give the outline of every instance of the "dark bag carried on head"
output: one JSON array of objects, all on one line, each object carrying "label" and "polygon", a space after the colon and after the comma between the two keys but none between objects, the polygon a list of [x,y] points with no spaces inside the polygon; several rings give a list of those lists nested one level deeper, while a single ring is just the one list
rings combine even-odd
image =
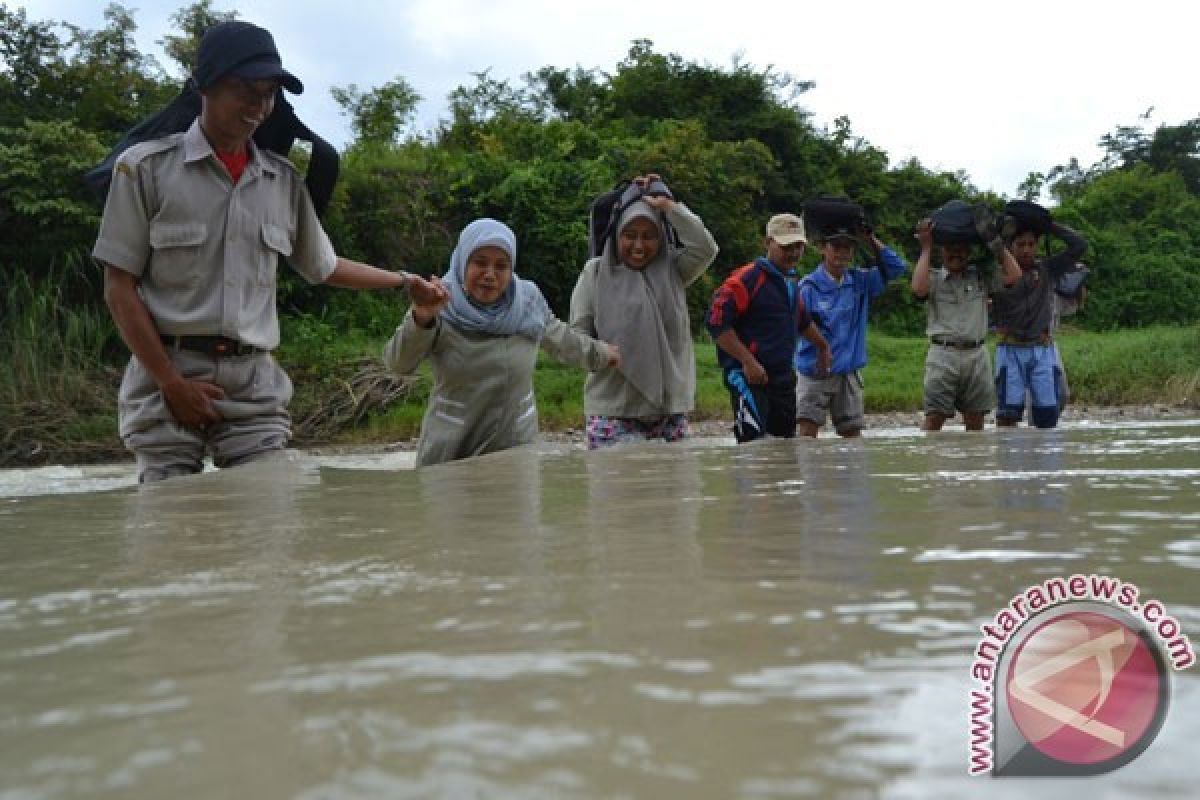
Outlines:
[{"label": "dark bag carried on head", "polygon": [[1089,275],[1089,270],[1084,264],[1077,264],[1074,269],[1064,273],[1057,279],[1055,286],[1055,292],[1064,298],[1075,299],[1081,295]]},{"label": "dark bag carried on head", "polygon": [[836,234],[855,236],[868,227],[862,206],[845,197],[837,196],[819,196],[804,203],[802,211],[806,230],[820,239]]},{"label": "dark bag carried on head", "polygon": [[[645,196],[665,196],[673,199],[673,195],[668,187],[660,181],[653,181],[644,188],[630,181],[621,181],[613,189],[598,196],[591,205],[589,212],[589,258],[601,256],[606,242],[616,237],[616,227],[623,212],[631,205]],[[670,244],[679,245],[679,240],[672,226],[664,217],[662,222]]]},{"label": "dark bag carried on head", "polygon": [[[287,99],[279,92],[276,96],[273,112],[254,133],[254,141],[260,147],[287,158],[295,139],[311,142],[312,147],[305,181],[316,212],[322,213],[330,201],[339,171],[339,157],[336,150],[299,120]],[[120,155],[136,144],[187,131],[201,112],[201,96],[190,81],[178,96],[164,109],[142,120],[126,133],[101,164],[84,174],[84,181],[104,202],[111,184],[112,171]]]},{"label": "dark bag carried on head", "polygon": [[1015,223],[1015,233],[1032,232],[1040,236],[1048,234],[1052,226],[1052,217],[1048,210],[1034,202],[1023,200],[1015,200],[1007,202],[1003,213]]},{"label": "dark bag carried on head", "polygon": [[956,244],[983,244],[976,227],[974,207],[961,200],[951,200],[934,211],[930,216],[933,227],[933,240],[938,245]]}]

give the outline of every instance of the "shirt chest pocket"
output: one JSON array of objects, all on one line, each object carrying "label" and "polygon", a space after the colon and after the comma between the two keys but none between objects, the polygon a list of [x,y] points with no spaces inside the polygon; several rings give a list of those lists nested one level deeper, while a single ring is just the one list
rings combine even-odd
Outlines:
[{"label": "shirt chest pocket", "polygon": [[204,271],[203,252],[208,233],[206,224],[200,223],[175,223],[155,222],[150,226],[149,239],[152,251],[152,274],[155,281],[162,286],[175,287],[193,287],[199,285]]},{"label": "shirt chest pocket", "polygon": [[945,283],[941,285],[936,294],[936,302],[939,306],[956,307],[960,306],[970,298],[965,286]]},{"label": "shirt chest pocket", "polygon": [[261,223],[261,241],[264,246],[256,277],[258,285],[268,287],[274,287],[279,263],[279,257],[287,258],[291,256],[293,251],[292,239],[286,228],[269,222]]}]

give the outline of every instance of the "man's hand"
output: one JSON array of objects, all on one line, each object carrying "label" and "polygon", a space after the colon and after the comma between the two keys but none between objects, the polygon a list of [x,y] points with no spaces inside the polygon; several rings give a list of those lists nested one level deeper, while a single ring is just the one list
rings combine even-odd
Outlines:
[{"label": "man's hand", "polygon": [[914,236],[918,241],[922,250],[931,250],[934,242],[933,237],[933,221],[929,218],[924,218],[916,225]]},{"label": "man's hand", "polygon": [[439,278],[435,276],[428,280],[424,279],[417,275],[409,273],[406,287],[414,306],[433,307],[435,313],[445,306],[449,299],[449,292]]},{"label": "man's hand", "polygon": [[1015,237],[1018,227],[1018,223],[1015,217],[1009,215],[1005,215],[1003,221],[1000,232],[1005,241],[1010,241]]},{"label": "man's hand", "polygon": [[622,362],[619,348],[617,344],[606,343],[608,353],[607,362],[607,366],[611,368],[619,368]]},{"label": "man's hand", "polygon": [[980,203],[973,206],[973,220],[975,229],[981,240],[990,245],[999,235],[996,222],[996,215],[985,205]]},{"label": "man's hand", "polygon": [[163,397],[170,412],[183,427],[196,429],[219,422],[222,418],[212,403],[213,400],[223,400],[226,394],[221,387],[208,382],[189,380],[180,375],[159,386]]},{"label": "man's hand", "polygon": [[426,281],[413,274],[410,278],[409,290],[412,301],[412,311],[415,322],[422,328],[429,328],[440,311],[449,303],[450,293],[440,277],[435,276]]},{"label": "man's hand", "polygon": [[765,385],[768,381],[767,373],[757,359],[752,356],[747,360],[742,362],[742,369],[748,383],[752,385]]}]

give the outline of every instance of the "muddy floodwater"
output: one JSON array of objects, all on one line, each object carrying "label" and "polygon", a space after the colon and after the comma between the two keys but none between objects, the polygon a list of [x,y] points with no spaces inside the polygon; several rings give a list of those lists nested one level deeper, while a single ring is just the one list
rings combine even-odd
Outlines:
[{"label": "muddy floodwater", "polygon": [[1097,573],[1118,576],[1160,602],[1200,644],[1200,420],[979,434],[886,431],[861,440],[773,441],[740,448],[720,439],[589,453],[546,445],[414,472],[410,455],[303,457],[136,488],[127,466],[0,471],[0,798],[404,798],[1193,797],[1200,791],[1200,666],[1171,675],[1171,705],[1157,740],[1132,764],[1099,778],[1011,780],[967,777],[969,670],[982,625],[1024,588],[1057,576]]}]

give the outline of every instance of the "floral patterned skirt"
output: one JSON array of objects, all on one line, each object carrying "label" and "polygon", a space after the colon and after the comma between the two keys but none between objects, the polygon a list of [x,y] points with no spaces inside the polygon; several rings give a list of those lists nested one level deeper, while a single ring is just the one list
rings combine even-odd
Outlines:
[{"label": "floral patterned skirt", "polygon": [[687,414],[680,413],[652,417],[630,418],[599,416],[587,416],[586,429],[589,449],[596,449],[628,442],[660,439],[670,443],[681,440],[690,434]]}]

